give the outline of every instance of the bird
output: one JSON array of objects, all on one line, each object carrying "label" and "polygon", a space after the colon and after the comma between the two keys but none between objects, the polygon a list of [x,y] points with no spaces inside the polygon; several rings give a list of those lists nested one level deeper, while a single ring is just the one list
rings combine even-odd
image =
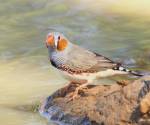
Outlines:
[{"label": "bird", "polygon": [[142,76],[141,74],[135,71],[132,71],[122,66],[122,64],[115,62],[108,58],[102,55],[84,48],[69,41],[62,33],[56,32],[50,32],[46,37],[46,46],[48,49],[49,59],[51,63],[51,65],[60,71],[64,78],[68,79],[70,82],[75,83],[79,83],[79,85],[76,89],[71,99],[72,100],[78,96],[78,93],[80,89],[84,88],[88,85],[93,83],[93,81],[100,78],[104,78],[115,75],[122,75],[131,74],[137,76]]}]

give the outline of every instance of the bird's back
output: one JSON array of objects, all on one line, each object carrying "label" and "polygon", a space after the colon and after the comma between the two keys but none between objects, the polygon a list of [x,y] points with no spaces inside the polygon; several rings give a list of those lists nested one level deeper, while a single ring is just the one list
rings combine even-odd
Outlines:
[{"label": "bird's back", "polygon": [[67,69],[71,71],[76,73],[89,72],[99,72],[100,70],[104,70],[110,68],[108,69],[115,67],[117,64],[112,61],[109,59],[105,57],[100,55],[87,50],[76,45],[72,44],[68,49],[62,52],[55,53],[54,56],[55,58],[51,61],[54,61],[58,67],[59,68],[63,70],[64,67],[65,71]]}]

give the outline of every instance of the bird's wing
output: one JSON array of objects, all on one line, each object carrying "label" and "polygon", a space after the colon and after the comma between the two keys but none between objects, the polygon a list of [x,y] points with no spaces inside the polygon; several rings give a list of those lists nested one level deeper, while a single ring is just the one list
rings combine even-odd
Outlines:
[{"label": "bird's wing", "polygon": [[73,51],[69,52],[68,58],[65,64],[66,68],[67,68],[74,72],[80,72],[78,73],[87,72],[98,72],[102,70],[111,69],[117,65],[117,64],[112,61],[109,59],[103,56],[89,51],[84,49],[77,46],[76,46],[71,50]]},{"label": "bird's wing", "polygon": [[117,63],[102,55],[95,53],[96,57],[96,58],[98,62],[97,66],[100,68],[105,69],[112,69],[121,65],[120,63]]}]

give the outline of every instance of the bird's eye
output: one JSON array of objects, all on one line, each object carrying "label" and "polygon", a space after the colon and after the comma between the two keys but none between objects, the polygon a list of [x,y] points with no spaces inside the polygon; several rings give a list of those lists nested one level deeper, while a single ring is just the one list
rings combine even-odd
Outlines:
[{"label": "bird's eye", "polygon": [[53,47],[54,45],[54,36],[53,35],[49,35],[46,40],[47,47],[48,46],[49,46]]}]

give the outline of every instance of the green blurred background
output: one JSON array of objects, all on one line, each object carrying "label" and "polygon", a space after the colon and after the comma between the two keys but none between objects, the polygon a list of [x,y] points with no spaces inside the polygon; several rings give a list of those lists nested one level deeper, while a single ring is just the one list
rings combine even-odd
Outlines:
[{"label": "green blurred background", "polygon": [[41,100],[59,88],[65,85],[66,81],[60,76],[58,72],[51,67],[48,58],[47,50],[44,43],[47,32],[57,31],[63,33],[72,42],[94,51],[98,52],[115,60],[120,61],[129,67],[135,69],[147,71],[150,70],[150,0],[81,0],[0,0],[0,86],[0,120],[2,125],[45,125],[48,123],[39,114],[29,110],[28,106],[35,105],[37,101]]}]

